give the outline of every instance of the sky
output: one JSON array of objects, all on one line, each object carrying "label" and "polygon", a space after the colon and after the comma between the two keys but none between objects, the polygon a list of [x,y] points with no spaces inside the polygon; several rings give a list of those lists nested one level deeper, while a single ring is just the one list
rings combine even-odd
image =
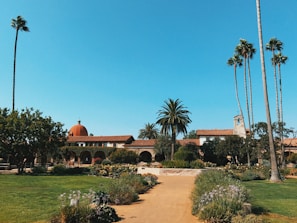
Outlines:
[{"label": "sky", "polygon": [[[155,123],[158,117],[158,112],[168,99],[179,99],[190,112],[189,116],[192,121],[188,126],[188,131],[200,129],[233,129],[233,117],[239,114],[235,93],[233,67],[227,66],[227,60],[233,56],[235,48],[241,37],[254,45],[256,52],[251,62],[251,69],[253,93],[254,117],[255,122],[266,121],[260,60],[256,8],[256,1],[248,0],[190,0],[184,1],[170,0],[0,0],[0,107],[12,109],[12,84],[15,31],[11,26],[11,19],[21,15],[27,22],[30,32],[20,32],[18,37],[16,71],[15,109],[31,108],[41,111],[44,116],[50,116],[54,121],[64,123],[64,128],[68,130],[80,120],[90,133],[97,136],[132,135],[136,140],[140,130],[148,123]],[[288,61],[282,68],[283,100],[284,119],[287,127],[297,129],[296,104],[297,70],[297,27],[297,0],[286,0],[281,3],[277,0],[261,0],[263,39],[265,45],[274,36],[284,43],[283,54],[288,56]],[[268,91],[272,123],[276,120],[276,107],[273,77],[273,68],[270,61],[271,53],[265,51]],[[247,122],[243,76],[244,69],[237,70],[240,102]]]}]

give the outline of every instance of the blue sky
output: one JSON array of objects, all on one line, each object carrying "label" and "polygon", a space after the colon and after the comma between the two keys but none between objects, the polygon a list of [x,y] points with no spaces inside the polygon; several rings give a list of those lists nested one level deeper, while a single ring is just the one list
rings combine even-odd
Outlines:
[{"label": "blue sky", "polygon": [[[255,122],[266,121],[262,84],[256,14],[256,1],[220,0],[190,0],[186,1],[168,0],[45,0],[1,0],[0,5],[0,107],[12,107],[12,80],[15,31],[10,25],[11,19],[20,15],[28,21],[29,33],[20,32],[17,53],[16,84],[16,96],[15,105],[18,110],[28,107],[40,110],[44,116],[51,116],[55,121],[64,123],[65,129],[69,129],[79,120],[93,135],[132,135],[137,138],[139,131],[147,123],[154,123],[157,119],[157,112],[168,98],[179,99],[190,112],[191,123],[187,130],[208,129],[224,129],[233,128],[233,117],[238,114],[234,85],[233,68],[225,64],[232,54],[241,37],[254,44],[257,51],[251,63],[251,71],[253,82],[253,97]],[[296,112],[297,108],[296,97],[297,78],[296,65],[297,57],[296,0],[287,0],[280,3],[276,0],[261,0],[264,44],[271,38],[276,37],[284,43],[283,54],[289,57],[287,64],[282,67],[284,120],[289,127],[297,128]],[[274,83],[269,51],[265,53],[271,114],[272,121],[276,121]],[[243,69],[238,69],[239,92],[241,103],[246,117],[245,100],[243,86]]]}]

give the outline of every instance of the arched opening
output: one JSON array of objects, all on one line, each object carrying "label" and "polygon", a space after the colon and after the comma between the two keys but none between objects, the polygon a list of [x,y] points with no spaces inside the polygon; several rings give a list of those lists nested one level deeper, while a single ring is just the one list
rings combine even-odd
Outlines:
[{"label": "arched opening", "polygon": [[98,151],[94,154],[94,158],[93,163],[101,163],[102,161],[102,160],[106,159],[106,156],[104,152],[102,151]]},{"label": "arched opening", "polygon": [[81,151],[80,158],[80,162],[83,164],[91,164],[92,160],[92,157],[90,152],[88,151],[83,151],[82,153]]},{"label": "arched opening", "polygon": [[150,152],[146,151],[142,152],[141,152],[139,156],[139,161],[148,162],[152,162],[152,156]]},{"label": "arched opening", "polygon": [[160,162],[164,160],[165,160],[165,158],[164,154],[157,153],[155,156],[155,160],[156,162]]}]

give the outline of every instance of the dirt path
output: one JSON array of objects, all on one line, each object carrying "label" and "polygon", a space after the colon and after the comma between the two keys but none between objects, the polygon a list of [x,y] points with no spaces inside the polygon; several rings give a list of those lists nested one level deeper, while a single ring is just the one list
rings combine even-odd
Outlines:
[{"label": "dirt path", "polygon": [[140,201],[136,202],[131,205],[113,206],[116,210],[117,214],[123,219],[119,223],[197,223],[199,222],[197,218],[191,214],[191,209],[192,203],[190,198],[191,192],[194,186],[195,177],[191,176],[159,176],[157,180],[161,183],[156,186],[146,194],[140,195]]}]

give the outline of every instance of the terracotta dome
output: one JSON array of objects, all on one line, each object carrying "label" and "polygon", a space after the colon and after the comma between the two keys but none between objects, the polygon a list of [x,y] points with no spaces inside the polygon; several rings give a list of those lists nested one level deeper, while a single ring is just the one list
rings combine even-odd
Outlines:
[{"label": "terracotta dome", "polygon": [[84,128],[86,127],[82,125],[81,126],[80,121],[78,121],[78,124],[71,127],[71,128],[68,133],[70,137],[71,136],[88,136],[88,132],[86,128]]}]

